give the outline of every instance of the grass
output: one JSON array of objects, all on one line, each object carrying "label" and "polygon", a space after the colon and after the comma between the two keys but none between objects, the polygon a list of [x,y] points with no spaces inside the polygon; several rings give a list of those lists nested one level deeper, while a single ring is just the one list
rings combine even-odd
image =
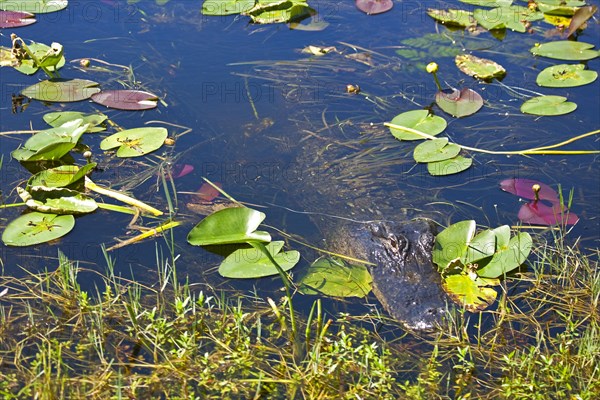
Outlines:
[{"label": "grass", "polygon": [[[85,269],[59,254],[56,270],[29,274],[23,279],[1,277],[0,289],[9,289],[0,300],[0,398],[52,398],[130,398],[206,399],[215,398],[382,399],[495,398],[542,399],[594,399],[600,395],[600,275],[597,251],[587,256],[558,237],[552,244],[541,244],[528,271],[508,281],[497,310],[466,316],[458,315],[436,334],[420,335],[402,332],[399,328],[383,333],[380,319],[374,316],[329,315],[317,300],[309,316],[296,318],[297,328],[302,337],[294,343],[286,297],[275,300],[213,292],[209,287],[201,291],[196,286],[179,281],[172,253],[164,258],[158,250],[156,285],[150,286],[116,276],[113,260],[105,253],[107,267],[104,274]],[[78,282],[94,279],[99,282],[94,292],[85,292]]]}]

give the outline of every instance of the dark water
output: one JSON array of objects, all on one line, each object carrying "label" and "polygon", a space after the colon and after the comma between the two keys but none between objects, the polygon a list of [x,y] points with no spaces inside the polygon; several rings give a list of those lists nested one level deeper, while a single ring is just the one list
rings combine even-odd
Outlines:
[{"label": "dark water", "polygon": [[[26,40],[63,43],[67,59],[92,58],[133,67],[136,84],[161,96],[168,105],[153,111],[134,113],[107,110],[90,102],[47,105],[33,101],[24,112],[11,113],[11,95],[43,78],[41,74],[29,78],[5,67],[1,71],[0,131],[43,129],[42,114],[55,110],[103,111],[123,127],[133,128],[155,119],[192,128],[192,132],[180,138],[175,148],[161,155],[179,158],[174,162],[194,165],[194,172],[176,181],[178,192],[196,191],[202,183],[202,175],[220,183],[237,199],[265,206],[272,203],[297,210],[299,201],[288,194],[302,170],[293,165],[299,118],[305,118],[307,129],[338,120],[350,119],[378,123],[391,120],[396,114],[430,105],[436,90],[433,80],[418,65],[435,60],[440,66],[440,78],[452,85],[464,85],[480,91],[487,103],[478,114],[461,120],[445,116],[449,124],[447,135],[460,144],[495,150],[516,150],[555,143],[600,128],[599,83],[567,89],[538,88],[534,80],[541,69],[558,62],[533,58],[527,51],[534,43],[548,41],[542,34],[550,26],[539,21],[540,32],[529,34],[508,33],[502,42],[485,33],[473,37],[438,26],[424,13],[427,7],[449,7],[456,2],[396,2],[393,11],[379,16],[367,16],[356,10],[352,2],[313,1],[320,19],[330,23],[321,33],[292,30],[285,25],[251,25],[245,17],[204,17],[199,12],[201,1],[172,0],[162,7],[146,0],[135,4],[109,0],[72,2],[66,11],[40,16],[37,24],[14,31]],[[498,190],[500,180],[515,177],[536,179],[574,193],[572,210],[582,218],[569,237],[582,237],[585,247],[598,247],[599,231],[600,178],[597,155],[528,157],[473,154],[474,166],[462,174],[437,179],[428,175],[425,167],[409,162],[413,145],[402,145],[389,138],[390,150],[407,155],[409,161],[397,170],[398,184],[417,192],[424,202],[439,201],[444,224],[472,217],[483,225],[517,224],[518,198]],[[100,211],[77,219],[76,229],[59,243],[20,249],[0,248],[5,274],[19,274],[18,265],[29,269],[54,268],[58,248],[87,268],[102,269],[104,264],[99,243],[115,244],[114,237],[123,237],[131,217]],[[501,85],[478,83],[455,69],[453,57],[434,54],[438,45],[422,45],[422,59],[403,59],[395,53],[405,39],[438,33],[504,65],[509,72]],[[201,219],[185,209],[186,195],[177,196],[188,223],[175,231],[180,272],[198,282],[209,281],[213,286],[230,285],[213,271],[222,258],[185,243],[186,232]],[[325,68],[298,68],[295,61],[309,57],[298,51],[308,45],[334,46],[351,54],[354,46],[376,52],[374,66],[346,62]],[[506,86],[522,93],[562,94],[578,104],[577,111],[567,116],[540,118],[519,113],[520,101]],[[166,249],[162,238],[115,251],[118,267],[125,276],[132,270],[139,279],[155,268],[155,246]],[[24,139],[20,135],[0,136],[1,151],[4,157],[0,183],[4,203],[17,201],[13,188],[29,174],[8,156]],[[318,242],[308,217],[269,205],[265,210],[269,224]],[[143,173],[146,168],[132,161],[124,164],[98,156],[102,169],[94,174],[94,181],[118,187],[131,177]],[[62,73],[65,77],[80,77],[99,81],[104,88],[120,88],[127,75],[76,70],[77,63],[69,63]],[[155,176],[133,189],[137,197],[164,208],[165,201]],[[256,136],[246,136],[244,125],[257,122],[252,104],[260,118],[272,118],[274,125]],[[268,289],[279,285],[277,280],[234,282],[234,287]],[[600,46],[599,25],[593,21],[579,39]],[[598,150],[598,140],[594,136],[570,145],[565,149]],[[0,211],[0,227],[21,212],[14,208]],[[364,95],[352,96],[344,93],[347,83],[359,84]],[[84,142],[97,149],[101,136],[87,136]],[[587,62],[589,70],[600,70],[600,59]],[[10,46],[8,29],[1,36],[2,46]],[[300,248],[305,256],[300,269],[315,256]],[[280,69],[275,61],[292,61],[292,67]],[[375,99],[386,99],[385,105]]]}]

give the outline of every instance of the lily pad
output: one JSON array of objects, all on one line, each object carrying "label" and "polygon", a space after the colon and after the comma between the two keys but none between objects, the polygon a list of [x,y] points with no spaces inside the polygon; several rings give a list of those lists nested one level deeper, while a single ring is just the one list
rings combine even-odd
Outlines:
[{"label": "lily pad", "polygon": [[583,42],[567,41],[555,41],[536,45],[529,50],[533,55],[546,57],[556,59],[565,60],[582,61],[594,59],[600,55],[600,51],[593,50],[594,46],[593,44]]},{"label": "lily pad", "polygon": [[480,264],[477,274],[481,277],[492,278],[497,278],[502,276],[524,263],[529,255],[532,247],[532,239],[528,232],[521,232],[510,239],[509,243],[503,243],[498,239],[495,253],[489,262]]},{"label": "lily pad", "polygon": [[[35,73],[39,70],[40,66],[35,63],[32,59],[27,58],[19,61],[18,65],[14,66],[15,70],[27,75],[31,75]],[[40,60],[44,59],[45,55],[53,53],[51,46],[41,43],[35,43],[35,42],[28,45],[29,50]],[[55,71],[63,67],[66,62],[62,52],[51,64],[47,58],[45,62],[40,62],[50,71]],[[11,65],[17,61],[12,59],[12,54],[11,53]]]},{"label": "lily pad", "polygon": [[0,0],[0,10],[26,12],[36,14],[49,13],[59,11],[67,7],[69,1],[67,0]]},{"label": "lily pad", "polygon": [[559,204],[553,204],[551,207],[539,201],[532,201],[521,206],[518,215],[520,221],[531,224],[548,226],[557,225],[573,225],[579,221],[578,216]]},{"label": "lily pad", "polygon": [[252,240],[263,242],[271,242],[271,236],[266,232],[256,230],[260,224],[266,217],[264,213],[245,207],[235,207],[233,208],[227,208],[216,212],[206,217],[189,232],[187,239],[190,244],[199,246],[229,244],[238,243],[245,243]]},{"label": "lily pad", "polygon": [[362,11],[369,15],[373,15],[383,13],[388,11],[392,9],[393,5],[392,0],[356,0],[355,3],[357,8]]},{"label": "lily pad", "polygon": [[487,286],[495,286],[499,284],[499,280],[482,278],[466,273],[448,275],[443,281],[443,287],[453,301],[462,306],[468,311],[473,312],[480,311],[490,306],[495,301],[497,294],[496,290]]},{"label": "lily pad", "polygon": [[80,168],[75,165],[65,165],[41,171],[31,177],[28,181],[28,187],[36,186],[55,187],[66,187],[72,185],[81,179],[96,166],[96,163],[90,163]]},{"label": "lily pad", "polygon": [[242,14],[250,17],[254,23],[264,24],[279,23],[298,21],[308,17],[315,13],[315,10],[308,6],[306,2],[302,0],[276,0],[272,1],[268,0],[258,0],[254,7],[249,10],[242,12]]},{"label": "lily pad", "polygon": [[437,235],[432,253],[432,261],[438,266],[438,270],[443,273],[451,263],[462,258],[467,251],[468,245],[474,236],[476,228],[476,224],[474,220],[467,220],[458,222],[449,226]]},{"label": "lily pad", "polygon": [[108,150],[119,146],[119,148],[116,153],[118,157],[135,157],[142,156],[156,150],[162,146],[168,135],[167,129],[160,127],[144,127],[125,130],[112,135],[101,141],[100,146],[102,150]]},{"label": "lily pad", "polygon": [[539,186],[538,196],[539,200],[546,200],[553,204],[559,204],[560,200],[557,192],[549,186],[541,182],[535,180],[519,178],[510,178],[500,182],[500,188],[504,191],[522,197],[526,199],[535,200],[536,196],[533,188],[534,184]]},{"label": "lily pad", "polygon": [[81,79],[54,79],[42,81],[23,90],[22,94],[33,99],[50,102],[75,102],[84,100],[89,98],[94,94],[99,92],[98,83],[89,80]]},{"label": "lily pad", "polygon": [[597,71],[585,70],[584,64],[561,64],[545,68],[539,73],[536,79],[536,83],[540,86],[545,87],[572,87],[585,85],[593,82],[597,79],[598,75]]},{"label": "lily pad", "polygon": [[105,90],[91,96],[91,100],[99,104],[112,108],[122,110],[131,110],[135,111],[151,109],[157,107],[158,101],[158,97],[151,93],[138,90]]},{"label": "lily pad", "polygon": [[9,28],[14,28],[26,26],[35,23],[36,21],[33,14],[27,12],[13,11],[0,11],[0,29]]},{"label": "lily pad", "polygon": [[414,150],[413,156],[415,160],[420,163],[426,163],[447,160],[452,158],[458,155],[461,149],[461,147],[453,143],[448,143],[448,138],[437,138],[439,139],[429,140],[418,145]]},{"label": "lily pad", "polygon": [[527,21],[534,21],[543,19],[543,13],[531,10],[527,7],[517,6],[509,6],[507,7],[500,7],[492,9],[474,9],[473,16],[478,23],[487,30],[500,30],[507,29],[523,33],[527,31]]},{"label": "lily pad", "polygon": [[536,3],[539,10],[545,14],[553,15],[566,16],[573,16],[579,7],[585,6],[585,1],[577,0],[545,0],[541,1],[537,1]]},{"label": "lily pad", "polygon": [[[392,119],[391,123],[395,125],[401,126],[416,130],[433,136],[437,135],[445,130],[447,126],[446,120],[438,116],[435,116],[427,110],[413,110],[398,115]],[[392,135],[398,139],[406,141],[420,140],[425,139],[421,136],[400,129],[390,128]]]},{"label": "lily pad", "polygon": [[541,116],[554,116],[566,114],[572,112],[577,108],[577,104],[572,102],[568,102],[566,97],[558,96],[549,95],[545,96],[542,96],[531,98],[521,105],[521,112]]},{"label": "lily pad", "polygon": [[313,263],[299,281],[299,290],[301,293],[314,295],[319,294],[335,297],[357,297],[362,298],[368,295],[372,288],[372,278],[367,268],[362,265],[349,264],[338,258],[319,258]]},{"label": "lily pad", "polygon": [[2,239],[5,244],[9,246],[29,246],[47,242],[62,237],[71,231],[75,224],[75,218],[71,215],[59,215],[36,212],[32,212],[27,214],[23,215],[12,221],[7,225],[2,235]]},{"label": "lily pad", "polygon": [[43,119],[49,125],[53,127],[58,127],[66,123],[74,120],[81,119],[83,124],[88,124],[88,128],[85,132],[98,132],[106,130],[106,127],[99,125],[106,121],[108,117],[104,114],[100,113],[92,113],[88,114],[79,112],[69,111],[62,111],[58,112],[53,112],[44,114]]},{"label": "lily pad", "polygon": [[495,78],[500,79],[506,75],[506,71],[502,66],[491,60],[474,56],[472,55],[465,54],[455,56],[455,62],[458,68],[464,73],[468,75],[484,81],[490,81]]},{"label": "lily pad", "polygon": [[82,120],[75,120],[66,123],[57,128],[53,128],[41,131],[31,137],[25,142],[24,146],[16,150],[11,153],[12,157],[19,161],[57,160],[61,158],[69,152],[77,143],[80,138],[87,129],[88,125],[81,125]]},{"label": "lily pad", "polygon": [[[224,277],[241,279],[258,278],[277,275],[278,271],[271,261],[263,252],[256,248],[252,247],[236,250],[223,260],[219,268],[219,273]],[[285,252],[280,252],[285,242],[281,241],[274,241],[265,246],[273,258],[281,268],[285,271],[289,270],[295,266],[300,258],[300,253],[294,250]]]},{"label": "lily pad", "polygon": [[492,8],[501,7],[506,7],[512,5],[513,1],[514,0],[459,0],[463,3],[479,6],[486,7],[494,7]]},{"label": "lily pad", "polygon": [[455,174],[459,173],[471,167],[473,160],[459,155],[455,157],[445,160],[434,162],[429,162],[427,165],[428,171],[431,175],[436,176],[443,176]]},{"label": "lily pad", "polygon": [[469,27],[475,25],[477,25],[472,12],[458,9],[450,9],[446,10],[436,9],[431,9],[431,8],[427,10],[427,14],[434,19],[440,23],[447,26]]},{"label": "lily pad", "polygon": [[205,0],[202,6],[202,14],[206,15],[215,16],[222,16],[227,15],[240,14],[249,10],[253,8],[255,4],[255,0]]},{"label": "lily pad", "polygon": [[471,115],[477,112],[482,107],[484,102],[482,97],[478,93],[471,89],[467,88],[463,88],[462,90],[454,89],[450,89],[442,91],[438,91],[435,98],[437,105],[445,112],[455,117],[462,117]]},{"label": "lily pad", "polygon": [[18,194],[28,207],[36,211],[55,214],[83,214],[92,212],[96,210],[98,206],[95,200],[79,192],[70,189],[62,188],[39,186],[33,186],[27,190],[17,187]]}]

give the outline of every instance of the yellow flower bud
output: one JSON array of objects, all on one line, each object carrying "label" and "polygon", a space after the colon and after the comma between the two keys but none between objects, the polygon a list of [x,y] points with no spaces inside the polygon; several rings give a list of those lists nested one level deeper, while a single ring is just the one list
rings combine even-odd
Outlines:
[{"label": "yellow flower bud", "polygon": [[428,73],[435,74],[438,70],[438,64],[434,62],[431,62],[426,66],[426,70]]}]

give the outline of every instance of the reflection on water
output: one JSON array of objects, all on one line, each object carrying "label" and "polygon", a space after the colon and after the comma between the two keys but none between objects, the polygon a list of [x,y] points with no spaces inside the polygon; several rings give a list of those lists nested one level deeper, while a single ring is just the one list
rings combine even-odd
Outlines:
[{"label": "reflection on water", "polygon": [[[40,17],[38,23],[18,32],[25,39],[63,43],[67,59],[91,58],[129,67],[130,71],[112,67],[105,71],[77,70],[76,63],[68,67],[68,74],[98,80],[109,88],[142,87],[160,95],[168,105],[151,112],[131,113],[102,110],[123,127],[138,127],[150,120],[160,120],[192,128],[192,132],[180,138],[173,151],[159,156],[178,158],[166,161],[194,165],[194,172],[174,181],[178,192],[195,192],[201,185],[203,176],[219,183],[237,199],[264,206],[275,204],[300,211],[301,204],[322,202],[326,212],[329,200],[307,191],[308,202],[293,197],[303,189],[288,190],[314,178],[314,170],[306,169],[303,139],[318,136],[326,148],[328,140],[347,145],[348,153],[374,155],[360,160],[385,166],[385,175],[371,169],[368,176],[379,176],[377,185],[410,191],[414,201],[436,203],[447,222],[473,217],[483,225],[517,224],[516,215],[519,205],[514,197],[498,190],[499,180],[512,177],[526,177],[574,191],[573,209],[582,219],[572,232],[573,237],[582,236],[587,246],[598,246],[600,183],[595,156],[560,156],[511,157],[474,154],[474,167],[459,175],[440,178],[429,177],[424,166],[415,166],[411,158],[412,146],[395,141],[390,135],[368,133],[369,126],[386,134],[381,124],[401,112],[431,106],[436,86],[420,66],[434,60],[440,64],[440,77],[450,85],[465,85],[481,92],[487,103],[480,113],[464,119],[445,118],[449,121],[448,136],[457,143],[488,149],[521,149],[554,143],[599,128],[598,83],[568,90],[568,98],[578,104],[577,112],[557,118],[538,118],[521,114],[518,93],[559,94],[558,90],[543,90],[533,83],[538,72],[553,62],[529,56],[528,49],[543,38],[542,33],[524,34],[509,33],[501,42],[485,33],[475,36],[437,26],[423,11],[439,3],[399,2],[391,13],[368,17],[354,9],[352,2],[313,2],[321,18],[330,24],[324,32],[294,31],[284,25],[252,26],[242,17],[205,17],[199,14],[199,2],[173,0],[160,7],[149,1],[128,5],[123,1],[73,2],[65,12]],[[17,273],[15,267],[56,256],[57,248],[90,266],[104,261],[97,243],[114,243],[114,236],[123,236],[130,217],[102,211],[79,218],[75,232],[56,244],[16,250],[2,246],[1,258],[8,273]],[[3,68],[2,77],[1,131],[43,127],[41,115],[51,110],[69,109],[90,112],[102,108],[91,103],[45,105],[37,101],[21,112],[12,111],[11,96],[36,80]],[[465,76],[454,67],[453,55],[464,48],[503,64],[509,73],[502,83],[481,84]],[[189,223],[175,233],[187,275],[198,279],[221,258],[187,244],[184,238],[189,227],[200,219],[182,206],[190,199],[184,193],[178,196],[180,210]],[[93,174],[96,181],[121,186],[163,160],[118,163],[99,157],[103,169]],[[0,183],[4,202],[16,201],[12,188],[29,175],[6,155],[20,144],[19,136],[0,136],[0,145],[5,156]],[[121,249],[115,254],[124,271],[153,269],[155,244],[150,242]],[[307,218],[270,205],[268,224],[318,240]],[[154,205],[166,206],[159,180],[151,173],[135,190],[135,195]],[[335,46],[336,51],[322,57],[312,57],[299,51],[307,45]],[[580,39],[598,45],[598,24],[591,23]],[[592,138],[573,145],[571,149],[595,150],[599,146]],[[425,35],[441,32],[443,40],[432,45],[418,40]],[[1,225],[19,214],[16,209],[2,210]],[[346,94],[346,84],[360,85],[360,94]],[[97,148],[100,137],[86,137],[86,143]],[[588,69],[599,70],[600,60],[589,61]],[[251,288],[256,282],[235,282],[238,287]],[[208,271],[217,286],[223,281]],[[372,198],[373,205],[388,199]],[[3,33],[2,44],[7,45],[7,33]]]}]

